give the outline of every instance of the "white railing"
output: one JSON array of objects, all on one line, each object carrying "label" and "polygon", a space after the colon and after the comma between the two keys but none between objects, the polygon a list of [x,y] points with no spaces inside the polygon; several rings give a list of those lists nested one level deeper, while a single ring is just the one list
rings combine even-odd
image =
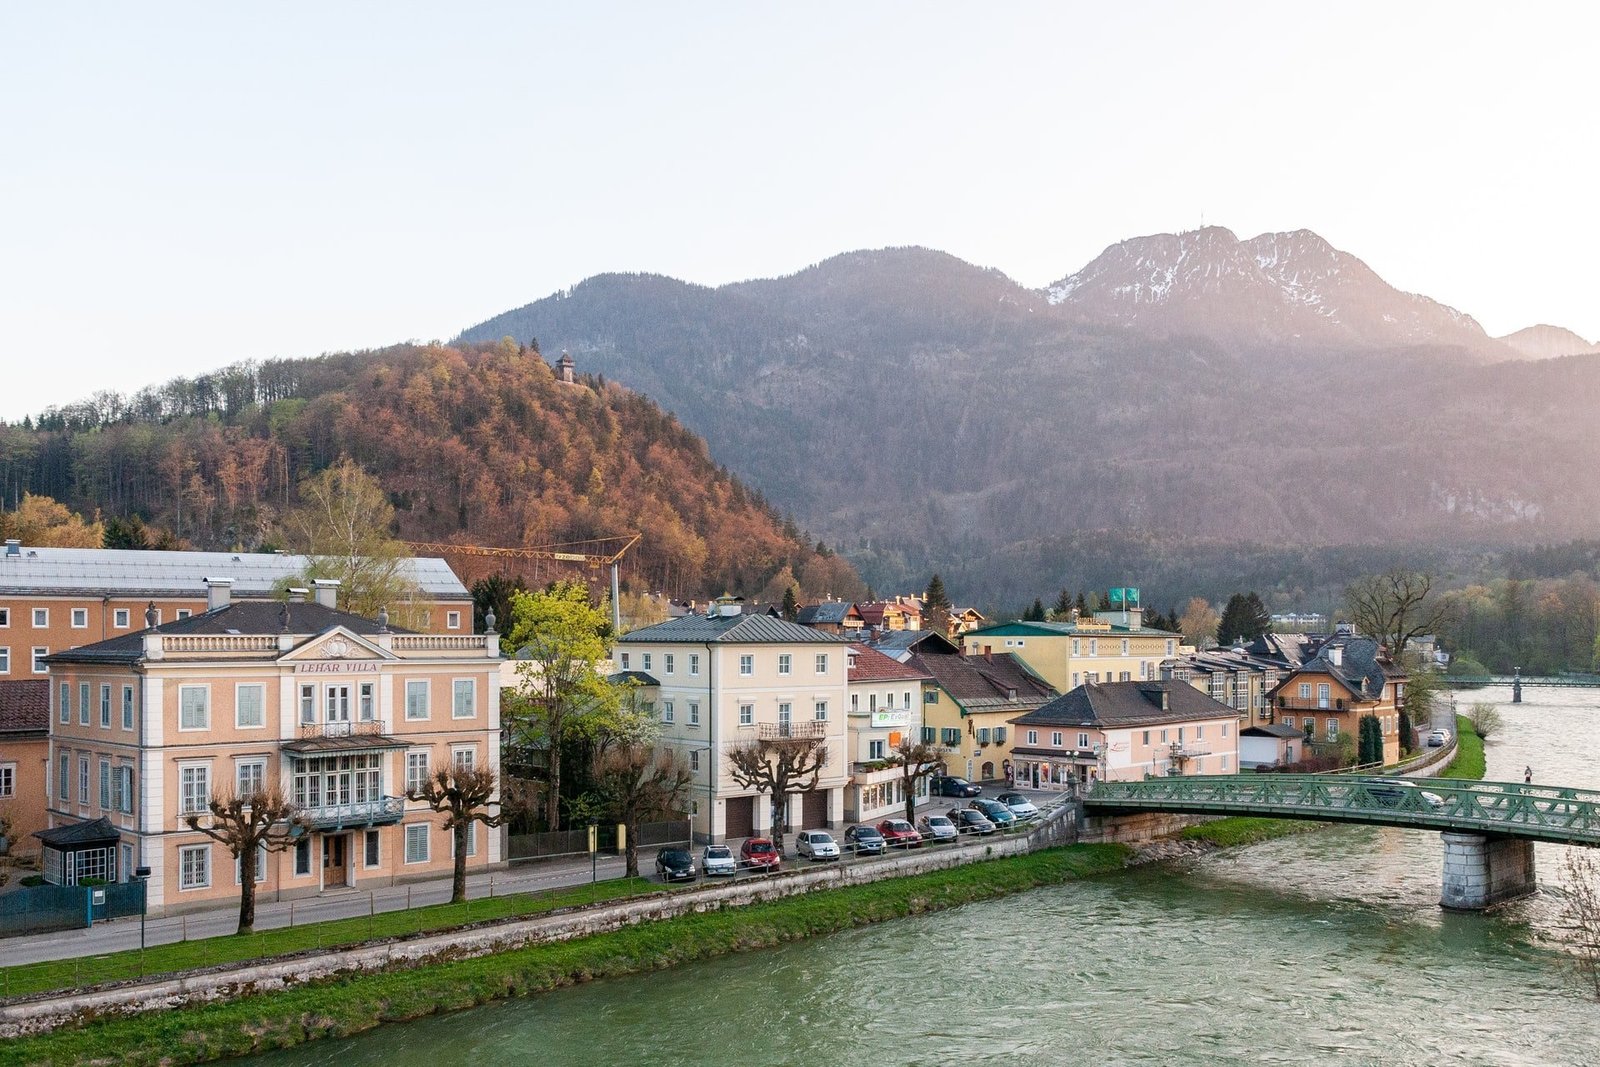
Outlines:
[{"label": "white railing", "polygon": [[298,814],[312,829],[365,825],[381,821],[399,820],[404,814],[405,798],[385,796],[376,800],[333,805],[300,808]]},{"label": "white railing", "polygon": [[277,637],[273,635],[160,635],[161,649],[165,653],[186,652],[260,652],[277,650]]},{"label": "white railing", "polygon": [[488,641],[499,639],[496,635],[417,634],[411,635],[395,634],[391,638],[391,650],[397,653],[412,651],[450,651],[454,652],[481,651],[488,648]]}]

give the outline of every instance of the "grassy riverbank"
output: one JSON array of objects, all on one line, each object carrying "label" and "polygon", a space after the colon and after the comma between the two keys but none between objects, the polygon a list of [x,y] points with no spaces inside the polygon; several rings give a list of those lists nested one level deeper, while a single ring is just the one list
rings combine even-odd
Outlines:
[{"label": "grassy riverbank", "polygon": [[1486,769],[1483,738],[1478,737],[1469,718],[1463,715],[1457,715],[1456,722],[1457,754],[1438,777],[1447,779],[1470,780],[1482,780]]},{"label": "grassy riverbank", "polygon": [[1317,821],[1235,816],[1218,819],[1185,828],[1177,835],[1180,840],[1200,841],[1221,848],[1246,846],[1268,840],[1314,831],[1328,825]]},{"label": "grassy riverbank", "polygon": [[857,926],[960,905],[1120,869],[1131,851],[1117,845],[1079,845],[846,888],[813,892],[765,903],[676,918],[566,942],[539,945],[495,955],[382,974],[358,976],[212,1005],[90,1023],[80,1028],[0,1043],[0,1065],[126,1064],[131,1065],[179,1065],[253,1053],[322,1037],[343,1036],[379,1025],[550,990],[593,979],[659,969],[739,951],[763,948]]}]

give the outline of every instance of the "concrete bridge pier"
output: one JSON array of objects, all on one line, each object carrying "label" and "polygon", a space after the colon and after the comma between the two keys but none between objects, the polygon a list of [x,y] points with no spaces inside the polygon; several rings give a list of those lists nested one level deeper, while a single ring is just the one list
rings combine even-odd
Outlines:
[{"label": "concrete bridge pier", "polygon": [[1533,893],[1537,890],[1533,844],[1532,840],[1447,831],[1441,833],[1444,849],[1441,907],[1454,910],[1481,910],[1500,902]]}]

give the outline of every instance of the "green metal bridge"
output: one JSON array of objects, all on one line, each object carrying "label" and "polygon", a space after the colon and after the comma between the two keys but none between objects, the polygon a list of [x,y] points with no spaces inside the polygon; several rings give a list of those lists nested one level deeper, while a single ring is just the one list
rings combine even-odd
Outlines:
[{"label": "green metal bridge", "polygon": [[1481,676],[1445,675],[1441,678],[1450,687],[1511,686],[1519,684],[1525,687],[1548,688],[1600,688],[1600,676],[1586,675],[1544,676],[1494,675]]},{"label": "green metal bridge", "polygon": [[1533,784],[1351,775],[1244,774],[1221,776],[1178,776],[1095,784],[1083,798],[1086,816],[1154,812],[1289,818],[1371,824],[1600,847],[1600,792]]}]

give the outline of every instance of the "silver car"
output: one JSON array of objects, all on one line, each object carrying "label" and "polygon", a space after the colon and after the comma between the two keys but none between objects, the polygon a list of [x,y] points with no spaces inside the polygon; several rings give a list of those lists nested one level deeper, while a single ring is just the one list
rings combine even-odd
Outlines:
[{"label": "silver car", "polygon": [[828,832],[823,830],[803,830],[797,836],[796,851],[799,856],[817,860],[836,860],[840,858],[840,850],[838,845]]},{"label": "silver car", "polygon": [[996,800],[1007,807],[1017,819],[1022,820],[1030,819],[1039,815],[1039,809],[1023,794],[1016,792],[1006,792],[997,796]]},{"label": "silver car", "polygon": [[927,841],[934,843],[949,842],[955,841],[959,835],[959,831],[951,819],[943,815],[925,815],[918,820],[917,827]]},{"label": "silver car", "polygon": [[703,850],[701,856],[701,870],[707,877],[716,876],[735,876],[737,868],[736,857],[731,847],[724,845],[707,845]]}]

